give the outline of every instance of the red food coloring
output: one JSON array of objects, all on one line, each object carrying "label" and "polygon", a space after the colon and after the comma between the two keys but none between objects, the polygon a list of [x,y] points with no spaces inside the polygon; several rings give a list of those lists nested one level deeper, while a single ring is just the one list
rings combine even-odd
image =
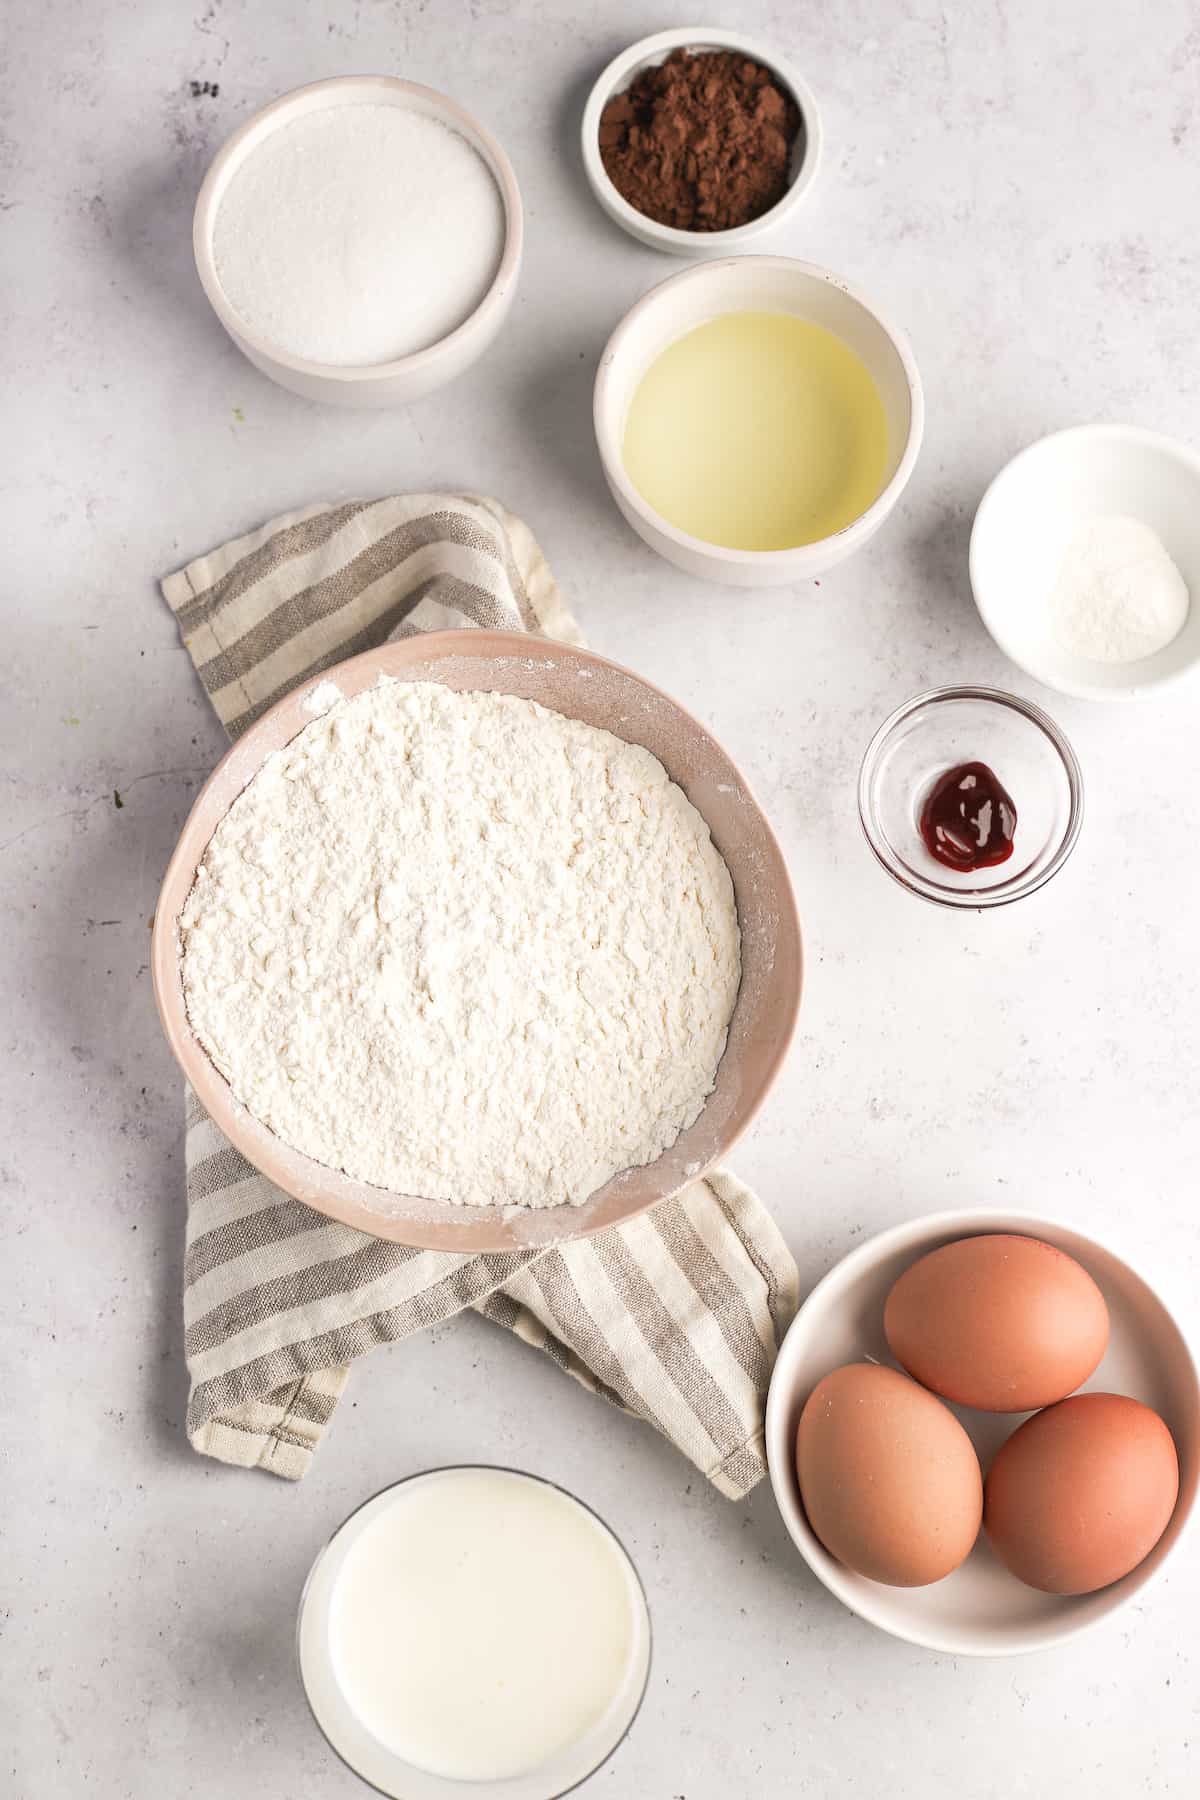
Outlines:
[{"label": "red food coloring", "polygon": [[981,762],[968,762],[946,771],[936,780],[923,805],[919,821],[921,835],[931,855],[941,864],[962,873],[1002,864],[1012,855],[1017,819],[1015,804],[992,770]]}]

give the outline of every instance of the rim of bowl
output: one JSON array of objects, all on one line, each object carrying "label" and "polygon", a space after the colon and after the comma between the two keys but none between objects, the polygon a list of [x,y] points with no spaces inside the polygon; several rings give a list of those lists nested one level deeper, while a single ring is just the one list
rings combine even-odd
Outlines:
[{"label": "rim of bowl", "polygon": [[[1006,905],[1039,890],[1062,868],[1076,845],[1084,817],[1084,787],[1081,767],[1072,745],[1053,719],[1038,704],[998,689],[983,686],[957,685],[928,689],[894,709],[875,731],[862,758],[857,789],[859,818],[868,844],[877,861],[897,883],[919,898],[953,909],[980,910]],[[871,780],[881,751],[895,729],[921,707],[956,700],[977,700],[1003,706],[1022,715],[1041,731],[1059,757],[1068,781],[1069,807],[1066,829],[1053,855],[1041,869],[1011,882],[988,889],[951,889],[910,869],[889,847],[880,829],[870,797]]]},{"label": "rim of bowl", "polygon": [[1151,693],[1191,677],[1200,663],[1200,652],[1177,665],[1119,687],[1104,687],[1067,676],[1047,673],[1043,667],[1029,660],[1005,630],[1000,614],[982,598],[981,560],[978,549],[980,523],[997,504],[997,495],[1011,473],[1049,445],[1068,440],[1075,442],[1103,439],[1131,441],[1165,453],[1189,469],[1200,484],[1200,452],[1179,439],[1140,426],[1111,422],[1095,422],[1066,427],[1035,439],[1009,458],[992,478],[977,506],[969,540],[968,569],[973,599],[981,621],[999,649],[1016,666],[1045,686],[1073,698],[1105,702],[1131,702],[1146,698]]},{"label": "rim of bowl", "polygon": [[[513,167],[499,142],[476,118],[448,96],[429,86],[386,75],[347,75],[318,80],[288,91],[251,115],[220,146],[208,168],[198,194],[193,217],[193,253],[199,279],[211,306],[229,334],[279,366],[298,373],[346,385],[429,369],[468,333],[477,330],[502,304],[519,267],[523,240],[523,208]],[[380,363],[335,365],[295,356],[252,328],[229,302],[220,281],[213,251],[213,232],[226,181],[246,153],[246,142],[264,121],[273,119],[276,130],[299,100],[321,91],[378,88],[432,102],[434,113],[469,142],[471,133],[481,141],[494,163],[489,169],[499,191],[505,215],[504,241],[499,264],[490,285],[474,309],[453,331],[420,350]]]},{"label": "rim of bowl", "polygon": [[[821,265],[779,255],[744,255],[701,262],[665,278],[642,295],[617,323],[602,352],[593,390],[593,428],[607,479],[629,506],[678,547],[730,568],[791,569],[802,580],[805,564],[819,562],[824,568],[827,549],[849,535],[869,537],[895,505],[911,476],[923,439],[925,412],[921,379],[913,352],[903,331],[854,285]],[[709,281],[735,264],[753,264],[799,272],[835,288],[862,308],[884,332],[900,361],[909,395],[910,421],[904,448],[894,473],[869,507],[832,535],[805,544],[777,550],[739,550],[692,536],[672,524],[646,502],[626,473],[619,442],[602,421],[615,362],[639,319],[648,311],[663,304],[664,295],[685,284]],[[670,343],[687,334],[681,331]]]},{"label": "rim of bowl", "polygon": [[[776,1381],[786,1345],[807,1311],[836,1279],[878,1261],[892,1251],[916,1246],[931,1233],[994,1234],[1027,1229],[1030,1236],[1048,1228],[1072,1236],[1121,1264],[1154,1298],[1177,1333],[1193,1383],[1200,1392],[1200,1354],[1178,1313],[1122,1250],[1061,1218],[1018,1210],[978,1208],[940,1210],[884,1228],[837,1260],[802,1301],[780,1345],[769,1386],[765,1413],[764,1438],[770,1487],[786,1531],[808,1567],[828,1591],[860,1619],[890,1636],[942,1654],[997,1658],[1052,1649],[1103,1624],[1128,1605],[1176,1557],[1194,1527],[1199,1509],[1194,1495],[1180,1519],[1179,1530],[1153,1570],[1134,1583],[1099,1616],[1053,1630],[1021,1636],[1003,1645],[971,1645],[939,1635],[935,1629],[904,1629],[876,1618],[869,1599],[846,1590],[842,1566],[821,1545],[809,1526],[787,1456],[781,1470],[775,1448],[776,1424],[785,1405],[782,1383]],[[821,1566],[813,1555],[817,1549],[830,1566]],[[1123,1580],[1137,1573],[1137,1565]]]},{"label": "rim of bowl", "polygon": [[[789,62],[759,40],[729,29],[702,26],[694,28],[676,28],[644,37],[610,60],[593,85],[583,111],[581,138],[585,168],[597,199],[615,222],[643,241],[651,235],[659,246],[681,254],[702,253],[707,247],[727,251],[778,225],[811,188],[820,164],[823,139],[818,106],[812,90]],[[767,68],[790,92],[800,112],[806,138],[799,168],[783,196],[766,212],[740,226],[711,233],[666,226],[644,214],[624,198],[607,173],[599,149],[600,116],[609,99],[629,85],[628,78],[642,66],[679,48],[736,50]]]},{"label": "rim of bowl", "polygon": [[411,1483],[437,1475],[474,1471],[515,1475],[556,1490],[588,1513],[610,1535],[625,1559],[641,1597],[647,1633],[647,1663],[637,1703],[618,1738],[589,1772],[565,1789],[557,1790],[553,1800],[562,1800],[603,1768],[626,1740],[640,1714],[649,1686],[654,1660],[653,1618],[644,1584],[636,1562],[619,1534],[596,1509],[562,1484],[545,1476],[509,1465],[470,1461],[446,1464],[415,1471],[381,1487],[354,1506],[326,1536],[314,1556],[301,1588],[293,1637],[294,1670],[310,1717],[327,1747],[337,1759],[364,1787],[389,1799],[388,1794],[352,1765],[329,1737],[315,1709],[305,1680],[301,1648],[301,1636],[306,1606],[317,1570],[339,1535],[363,1510],[384,1496]]}]

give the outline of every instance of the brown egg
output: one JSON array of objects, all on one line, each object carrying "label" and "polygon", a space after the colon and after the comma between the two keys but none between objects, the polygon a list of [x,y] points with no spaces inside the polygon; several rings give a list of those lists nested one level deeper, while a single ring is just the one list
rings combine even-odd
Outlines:
[{"label": "brown egg", "polygon": [[1178,1491],[1178,1459],[1170,1432],[1157,1413],[1128,1396],[1092,1393],[1072,1397],[1038,1413],[1019,1427],[998,1451],[987,1478],[984,1524],[993,1547],[1010,1570],[1029,1586],[1058,1595],[1085,1594],[1113,1583],[1137,1566],[1155,1545],[1172,1517]]},{"label": "brown egg", "polygon": [[970,1237],[946,1245],[917,1260],[894,1284],[886,1301],[884,1323],[888,1344],[897,1361],[922,1384],[956,1403],[987,1411],[1028,1411],[1054,1403],[1077,1389],[1096,1369],[1108,1344],[1108,1312],[1101,1292],[1087,1272],[1067,1254],[1031,1237],[1000,1233]]},{"label": "brown egg", "polygon": [[801,1495],[811,1528],[830,1554],[855,1571],[878,1582],[901,1587],[921,1586],[941,1579],[965,1560],[976,1540],[981,1522],[982,1480],[976,1452],[961,1424],[941,1402],[903,1375],[887,1367],[860,1363],[841,1367],[820,1381],[803,1408],[797,1435],[796,1462]]}]

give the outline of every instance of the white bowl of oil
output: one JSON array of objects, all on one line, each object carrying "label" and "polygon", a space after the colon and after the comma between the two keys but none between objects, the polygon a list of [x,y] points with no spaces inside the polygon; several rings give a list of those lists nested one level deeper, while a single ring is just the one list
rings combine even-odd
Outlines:
[{"label": "white bowl of oil", "polygon": [[788,258],[746,255],[698,265],[663,282],[644,296],[617,326],[601,358],[594,393],[594,429],[606,478],[620,512],[649,546],[692,575],[738,587],[789,585],[821,574],[867,543],[895,506],[914,468],[923,432],[923,395],[915,361],[903,333],[850,284],[825,269]]}]

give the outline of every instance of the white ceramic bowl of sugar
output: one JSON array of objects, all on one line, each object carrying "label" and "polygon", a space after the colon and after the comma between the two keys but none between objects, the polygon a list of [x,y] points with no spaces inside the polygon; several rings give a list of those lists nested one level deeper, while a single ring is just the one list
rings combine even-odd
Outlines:
[{"label": "white ceramic bowl of sugar", "polygon": [[[198,273],[208,299],[228,334],[253,364],[280,385],[304,397],[359,408],[406,404],[444,386],[478,360],[494,339],[509,312],[515,294],[522,252],[523,214],[515,176],[505,152],[480,123],[448,97],[418,84],[383,76],[353,76],[314,82],[279,98],[251,118],[227,140],[210,166],[196,202],[192,242]],[[356,106],[395,107],[445,126],[475,152],[494,183],[502,215],[494,272],[481,291],[465,294],[462,319],[433,343],[387,359],[356,362],[316,360],[282,347],[234,305],[221,278],[216,243],[220,210],[236,175],[273,134],[321,111]],[[361,254],[363,246],[353,246],[348,253]]]},{"label": "white ceramic bowl of sugar", "polygon": [[[1065,429],[1033,443],[1011,460],[992,481],[976,513],[970,544],[970,580],[980,616],[997,645],[1011,660],[1044,685],[1079,698],[1110,701],[1142,697],[1189,672],[1200,662],[1200,453],[1168,437],[1131,426],[1098,424]],[[1138,520],[1155,532],[1186,583],[1192,604],[1179,634],[1155,654],[1134,662],[1105,662],[1082,657],[1058,641],[1054,630],[1051,600],[1065,552],[1086,520],[1119,514]]]},{"label": "white ceramic bowl of sugar", "polygon": [[[765,1435],[771,1485],[788,1533],[811,1570],[836,1597],[870,1624],[900,1639],[951,1655],[1003,1656],[1047,1649],[1101,1623],[1135,1598],[1183,1543],[1200,1487],[1200,1384],[1194,1351],[1165,1301],[1116,1250],[1077,1229],[1039,1215],[974,1208],[932,1214],[893,1227],[858,1246],[831,1269],[803,1302],[779,1352],[768,1395]],[[1029,1588],[1003,1566],[982,1533],[967,1560],[949,1576],[926,1587],[900,1588],[879,1584],[845,1567],[827,1552],[808,1523],[795,1471],[795,1443],[800,1413],[817,1382],[844,1363],[871,1360],[895,1367],[883,1330],[884,1302],[898,1276],[924,1254],[958,1239],[995,1231],[1034,1236],[1075,1258],[1100,1286],[1109,1311],[1110,1333],[1106,1354],[1084,1390],[1129,1394],[1158,1412],[1172,1433],[1179,1457],[1180,1487],[1172,1520],[1148,1556],[1122,1580],[1088,1595],[1063,1597]],[[1027,1415],[984,1413],[954,1406],[987,1470],[994,1453]]]}]

